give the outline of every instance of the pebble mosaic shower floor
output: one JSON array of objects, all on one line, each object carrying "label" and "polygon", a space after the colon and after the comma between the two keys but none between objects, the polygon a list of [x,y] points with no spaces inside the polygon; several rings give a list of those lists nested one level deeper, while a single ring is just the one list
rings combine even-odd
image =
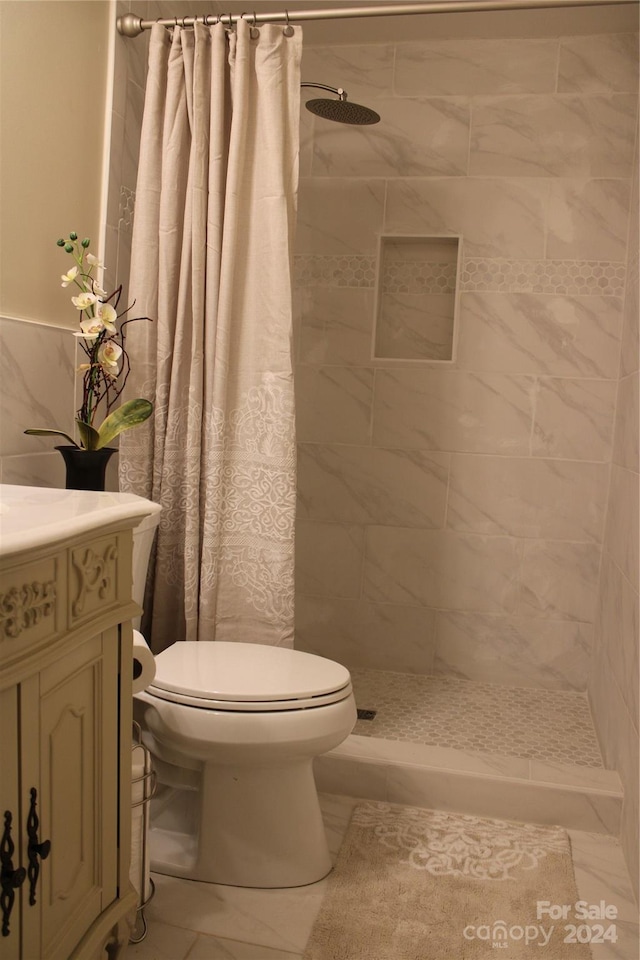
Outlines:
[{"label": "pebble mosaic shower floor", "polygon": [[586,695],[579,693],[520,687],[515,688],[445,677],[414,675],[356,668],[350,670],[358,709],[377,711],[373,720],[359,719],[353,732],[358,735],[414,742],[476,752],[593,767],[603,767]]}]

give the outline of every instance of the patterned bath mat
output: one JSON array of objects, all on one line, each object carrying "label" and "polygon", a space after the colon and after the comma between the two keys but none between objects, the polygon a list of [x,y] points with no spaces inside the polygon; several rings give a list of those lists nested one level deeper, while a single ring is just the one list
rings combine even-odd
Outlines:
[{"label": "patterned bath mat", "polygon": [[[501,956],[505,960],[586,960],[592,956],[588,943],[578,942],[575,930],[582,923],[574,915],[577,893],[568,836],[563,829],[481,818],[377,802],[364,802],[355,809],[304,955],[304,960],[496,960]],[[554,907],[566,907],[564,920],[549,919],[559,912]]]}]

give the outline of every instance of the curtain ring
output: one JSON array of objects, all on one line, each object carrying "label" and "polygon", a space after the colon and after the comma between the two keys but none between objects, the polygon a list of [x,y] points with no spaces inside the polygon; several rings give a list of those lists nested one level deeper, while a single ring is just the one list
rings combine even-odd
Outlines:
[{"label": "curtain ring", "polygon": [[285,8],[286,25],[283,31],[283,35],[287,37],[292,37],[294,34],[294,30],[289,21],[289,17],[288,12]]},{"label": "curtain ring", "polygon": [[254,9],[253,14],[253,21],[250,27],[250,38],[254,40],[260,38],[260,32],[256,25],[256,13]]}]

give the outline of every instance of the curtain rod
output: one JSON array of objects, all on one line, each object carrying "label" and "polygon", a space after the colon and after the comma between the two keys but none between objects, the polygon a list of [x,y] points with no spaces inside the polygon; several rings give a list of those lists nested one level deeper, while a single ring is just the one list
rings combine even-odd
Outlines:
[{"label": "curtain rod", "polygon": [[423,14],[523,9],[562,8],[637,4],[640,0],[432,0],[432,2],[414,3],[401,3],[373,6],[300,10],[271,13],[250,13],[176,17],[145,20],[131,13],[117,18],[117,31],[127,38],[134,38],[157,23],[167,26],[191,27],[196,22],[212,25],[219,22],[230,26],[244,18],[252,23],[279,22],[290,23],[298,21],[384,16],[418,15]]}]

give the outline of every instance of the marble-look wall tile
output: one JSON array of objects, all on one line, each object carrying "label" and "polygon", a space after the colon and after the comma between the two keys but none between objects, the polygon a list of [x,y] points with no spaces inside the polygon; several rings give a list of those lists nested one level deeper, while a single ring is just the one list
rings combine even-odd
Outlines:
[{"label": "marble-look wall tile", "polygon": [[638,89],[638,34],[605,34],[592,36],[566,37],[561,40],[558,75],[558,91],[589,93],[624,92],[636,93]]},{"label": "marble-look wall tile", "polygon": [[356,365],[369,364],[371,360],[374,311],[374,289],[329,286],[325,287],[307,287],[300,291],[300,320],[298,358],[300,362],[307,364],[341,364]]},{"label": "marble-look wall tile", "polygon": [[361,592],[364,527],[353,524],[325,523],[297,519],[296,528],[295,573],[297,590],[301,595],[334,597],[359,597]]},{"label": "marble-look wall tile", "polygon": [[523,293],[463,292],[460,297],[460,327],[457,351],[457,364],[462,368],[480,371],[519,374],[545,374],[570,377],[612,378],[617,375],[622,316],[620,299],[612,297],[573,297]]},{"label": "marble-look wall tile", "polygon": [[[640,295],[639,269],[640,257],[636,249],[634,256],[630,257],[627,269],[627,281],[625,287],[624,318],[620,357],[620,375],[624,376],[638,371],[640,363],[640,333],[638,321],[640,314]],[[637,234],[637,223],[634,228]]]},{"label": "marble-look wall tile", "polygon": [[534,96],[479,98],[474,104],[469,172],[473,175],[564,177],[630,177],[634,144],[637,98],[630,94],[616,94],[609,96]]},{"label": "marble-look wall tile", "polygon": [[580,260],[576,261],[552,259],[532,260],[497,258],[465,258],[462,265],[460,289],[464,291],[473,291],[554,295],[572,298],[576,296],[623,297],[626,268],[624,264],[617,261]]},{"label": "marble-look wall tile", "polygon": [[301,441],[367,444],[370,438],[373,385],[373,370],[362,367],[331,366],[299,366],[296,371],[296,426],[297,438]]},{"label": "marble-look wall tile", "polygon": [[608,478],[608,465],[559,460],[536,460],[516,458],[453,455],[452,459],[447,514],[447,527],[470,533],[592,542],[599,543],[603,534],[604,507]]},{"label": "marble-look wall tile", "polygon": [[637,473],[639,468],[639,376],[637,372],[619,380],[613,452],[613,462]]},{"label": "marble-look wall tile", "polygon": [[[638,795],[640,744],[638,732],[638,715],[629,713],[612,670],[611,662],[603,645],[596,649],[592,663],[589,692],[597,732],[606,766],[619,772],[624,792],[624,797],[620,832],[626,861],[637,892],[638,838]],[[615,635],[619,642],[619,634],[616,630]]]},{"label": "marble-look wall tile", "polygon": [[451,360],[453,350],[455,294],[438,294],[384,293],[380,299],[380,309],[376,324],[375,353],[376,358],[395,358],[415,360]]},{"label": "marble-look wall tile", "polygon": [[640,506],[640,494],[639,477],[637,473],[614,464],[611,469],[611,482],[609,496],[606,531],[604,544],[607,552],[630,582],[638,589],[640,574],[638,532],[640,528],[639,510]]},{"label": "marble-look wall tile", "polygon": [[476,536],[441,530],[424,530],[394,527],[368,526],[366,534],[364,580],[364,593],[367,598],[379,602],[415,604],[434,608],[492,613],[508,612],[515,599],[522,549],[521,543],[513,538]]},{"label": "marble-look wall tile", "polygon": [[[533,456],[554,457],[581,460],[608,461],[611,452],[616,393],[616,383],[612,380],[582,380],[543,378],[539,383],[532,438],[532,452]],[[604,489],[598,492],[604,495]]]},{"label": "marble-look wall tile", "polygon": [[524,542],[521,576],[517,600],[509,611],[519,617],[539,617],[558,620],[573,620],[591,623],[594,617],[600,555],[600,548],[597,544],[536,540]]},{"label": "marble-look wall tile", "polygon": [[398,44],[396,49],[395,88],[397,94],[405,96],[428,95],[464,95],[534,93],[551,93],[555,91],[558,41],[553,39],[537,40],[511,38],[502,40],[484,39],[447,40]]},{"label": "marble-look wall tile", "polygon": [[523,258],[540,258],[544,256],[544,228],[549,184],[540,180],[522,179],[507,180],[476,178],[435,178],[424,180],[395,179],[388,182],[384,229],[387,234],[464,235],[464,256]]},{"label": "marble-look wall tile", "polygon": [[23,453],[28,454],[52,450],[57,438],[22,435],[24,430],[31,427],[55,428],[73,434],[75,413],[74,387],[76,339],[71,330],[43,324],[3,318],[0,322],[0,379],[2,386],[0,397],[0,454],[4,456]]},{"label": "marble-look wall tile", "polygon": [[321,129],[316,123],[312,172],[316,176],[393,177],[401,170],[404,176],[461,176],[466,174],[469,154],[469,136],[470,108],[467,100],[446,98],[411,99],[381,98],[375,101],[375,108],[381,117],[381,123],[363,127],[328,123]]},{"label": "marble-look wall tile", "polygon": [[432,673],[434,650],[434,611],[423,607],[400,604],[374,603],[364,600],[309,597],[298,595],[296,601],[296,648],[334,659],[351,668],[358,667],[421,674]]},{"label": "marble-look wall tile", "polygon": [[639,346],[640,330],[640,224],[640,188],[637,168],[638,160],[637,156],[638,146],[636,146],[635,173],[632,179],[629,226],[627,262],[627,275],[625,289],[624,318],[620,368],[620,376],[623,377],[637,371],[640,364],[640,350]]},{"label": "marble-look wall tile", "polygon": [[[303,51],[302,68],[302,81],[325,83],[345,90],[350,101],[367,104],[371,101],[383,96],[390,96],[393,92],[394,44],[381,44],[341,45],[330,46],[306,46]],[[305,88],[302,92],[302,100],[328,96],[324,91]]]},{"label": "marble-look wall tile", "polygon": [[443,525],[448,473],[448,455],[414,450],[386,449],[378,447],[300,443],[298,447],[298,516],[309,519],[344,522],[394,524],[421,527],[439,527]]},{"label": "marble-look wall tile", "polygon": [[375,380],[373,442],[378,445],[460,452],[489,453],[515,456],[528,454],[533,402],[534,381],[530,378],[466,373],[458,370],[424,369],[403,369],[394,370],[377,370]]},{"label": "marble-look wall tile", "polygon": [[52,450],[51,452],[27,453],[10,456],[0,456],[0,482],[6,484],[48,487],[63,489],[65,485],[65,469],[63,460],[58,451]]},{"label": "marble-look wall tile", "polygon": [[634,587],[638,579],[629,582],[615,561],[604,551],[602,561],[600,586],[595,628],[599,637],[606,639],[607,672],[612,672],[629,715],[638,718],[640,706],[640,699],[637,681],[640,661],[639,646],[640,613],[638,591]]},{"label": "marble-look wall tile", "polygon": [[307,110],[301,107],[300,114],[300,122],[299,137],[300,141],[299,152],[299,175],[301,178],[310,177],[313,154],[314,116]]},{"label": "marble-look wall tile", "polygon": [[586,686],[592,629],[588,624],[563,621],[546,621],[482,614],[438,611],[436,615],[436,641],[434,673],[512,686],[526,686],[560,689],[584,690]]},{"label": "marble-look wall tile", "polygon": [[623,261],[626,255],[627,231],[630,197],[630,182],[626,180],[559,180],[551,181],[550,188],[546,255],[550,258],[578,260],[585,259]]},{"label": "marble-look wall tile", "polygon": [[312,254],[373,253],[377,252],[378,236],[382,226],[385,191],[385,182],[380,180],[330,180],[313,178],[300,180],[296,234],[296,250],[298,254]]}]

